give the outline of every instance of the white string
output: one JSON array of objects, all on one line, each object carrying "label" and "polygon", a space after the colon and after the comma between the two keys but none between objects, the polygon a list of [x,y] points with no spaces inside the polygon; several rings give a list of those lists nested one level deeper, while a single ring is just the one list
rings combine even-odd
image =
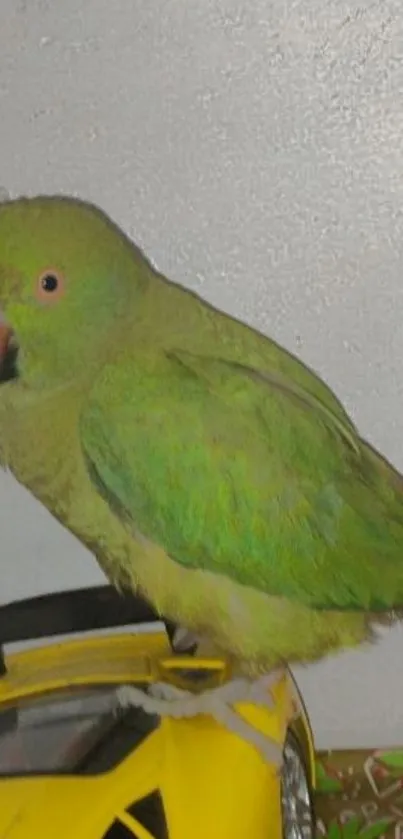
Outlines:
[{"label": "white string", "polygon": [[256,747],[269,764],[282,765],[282,745],[257,729],[250,723],[243,719],[237,711],[231,707],[234,703],[241,702],[258,704],[271,710],[276,706],[270,691],[279,678],[279,673],[274,671],[254,681],[240,678],[232,680],[215,688],[198,693],[194,693],[166,683],[154,683],[147,692],[133,685],[122,686],[117,692],[118,706],[125,708],[132,706],[139,707],[151,714],[157,714],[162,717],[188,718],[207,713],[228,729]]}]

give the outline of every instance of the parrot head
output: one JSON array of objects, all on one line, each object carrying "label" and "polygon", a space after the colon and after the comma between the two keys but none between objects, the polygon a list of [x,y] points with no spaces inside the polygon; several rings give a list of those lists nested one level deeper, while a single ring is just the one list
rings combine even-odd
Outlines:
[{"label": "parrot head", "polygon": [[86,372],[110,351],[113,343],[119,340],[119,334],[129,311],[133,311],[132,299],[144,292],[150,267],[143,255],[109,218],[93,206],[72,198],[53,196],[18,199],[0,204],[0,379],[4,381],[16,375],[32,387],[47,388],[60,385]]}]

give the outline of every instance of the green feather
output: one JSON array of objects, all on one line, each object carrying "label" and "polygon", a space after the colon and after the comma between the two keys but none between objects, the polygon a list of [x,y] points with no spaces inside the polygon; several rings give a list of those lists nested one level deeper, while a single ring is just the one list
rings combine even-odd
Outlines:
[{"label": "green feather", "polygon": [[[139,349],[134,357],[97,379],[82,417],[82,435],[85,451],[110,500],[122,507],[145,535],[161,544],[174,559],[185,566],[224,573],[243,585],[253,586],[270,594],[299,600],[313,608],[379,610],[393,607],[398,590],[403,603],[403,563],[397,564],[399,544],[403,537],[403,515],[392,493],[397,519],[385,534],[383,500],[380,495],[379,476],[358,438],[327,410],[319,409],[312,399],[295,398],[295,392],[238,365],[182,353],[141,356]],[[350,557],[360,555],[360,574]]]}]

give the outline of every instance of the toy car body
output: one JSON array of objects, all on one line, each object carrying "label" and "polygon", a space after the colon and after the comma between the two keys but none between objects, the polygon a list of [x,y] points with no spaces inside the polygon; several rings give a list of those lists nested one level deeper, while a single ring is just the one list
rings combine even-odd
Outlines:
[{"label": "toy car body", "polygon": [[[315,784],[313,746],[309,723],[299,693],[291,677],[287,675],[274,687],[275,707],[273,711],[250,705],[236,708],[247,720],[285,746],[282,778],[262,757],[256,748],[205,715],[188,719],[158,718],[138,708],[117,710],[117,689],[125,683],[146,687],[157,680],[169,681],[191,690],[205,688],[231,677],[228,663],[222,659],[202,660],[190,655],[173,655],[169,630],[154,624],[157,618],[146,604],[130,595],[123,597],[107,586],[34,598],[0,608],[0,637],[4,643],[103,628],[105,633],[32,646],[3,657],[3,673],[0,679],[0,836],[15,839],[154,839],[314,839],[311,791]],[[134,632],[127,626],[152,622],[143,633]],[[116,626],[127,627],[117,635]]]}]

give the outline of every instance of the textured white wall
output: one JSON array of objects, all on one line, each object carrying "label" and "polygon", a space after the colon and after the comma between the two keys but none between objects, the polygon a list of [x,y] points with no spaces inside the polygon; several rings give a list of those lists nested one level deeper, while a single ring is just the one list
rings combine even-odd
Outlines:
[{"label": "textured white wall", "polygon": [[[14,194],[59,191],[77,194],[100,203],[140,243],[163,270],[226,309],[263,328],[319,370],[342,397],[362,429],[398,466],[402,467],[403,291],[402,281],[403,15],[402,1],[308,0],[103,0],[2,0],[0,31],[0,182]],[[341,656],[300,674],[320,746],[403,743],[403,634],[397,628],[373,651]],[[1,599],[103,579],[92,558],[9,478],[0,474]]]}]

